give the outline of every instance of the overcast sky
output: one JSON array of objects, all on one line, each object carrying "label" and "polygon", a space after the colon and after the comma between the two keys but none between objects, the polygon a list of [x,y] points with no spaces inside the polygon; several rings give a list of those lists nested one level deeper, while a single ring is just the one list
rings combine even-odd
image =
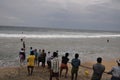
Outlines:
[{"label": "overcast sky", "polygon": [[28,26],[37,27],[47,27],[52,28],[50,27],[60,28],[85,29],[90,29],[107,30],[120,31],[120,0],[0,0],[0,25],[19,26]]}]

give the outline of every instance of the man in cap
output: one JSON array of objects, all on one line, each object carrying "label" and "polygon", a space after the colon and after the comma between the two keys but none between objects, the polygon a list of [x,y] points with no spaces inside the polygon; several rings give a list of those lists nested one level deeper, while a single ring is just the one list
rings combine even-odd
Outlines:
[{"label": "man in cap", "polygon": [[112,70],[107,73],[112,75],[111,80],[120,80],[120,59],[119,59],[115,62],[117,62],[118,66],[115,66],[111,69]]}]

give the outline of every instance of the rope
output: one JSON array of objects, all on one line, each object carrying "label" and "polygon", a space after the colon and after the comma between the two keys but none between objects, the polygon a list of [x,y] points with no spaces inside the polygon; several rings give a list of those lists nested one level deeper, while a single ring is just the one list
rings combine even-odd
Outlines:
[{"label": "rope", "polygon": [[[86,68],[92,70],[93,68],[87,66],[81,65],[80,64],[81,67]],[[109,72],[104,71],[104,73],[108,74],[107,73]],[[72,62],[67,62],[70,63]]]}]

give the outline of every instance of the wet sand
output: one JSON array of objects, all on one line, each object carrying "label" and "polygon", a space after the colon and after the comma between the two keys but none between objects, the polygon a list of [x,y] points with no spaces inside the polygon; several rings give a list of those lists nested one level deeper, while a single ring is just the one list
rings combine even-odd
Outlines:
[{"label": "wet sand", "polygon": [[[60,60],[62,55],[63,56],[66,52],[70,53],[69,57],[70,59],[74,58],[74,54],[77,53],[80,55],[81,62],[82,62],[92,61],[90,62],[96,61],[97,56],[98,57],[102,57],[104,61],[105,60],[110,60],[118,58],[120,58],[120,38],[109,38],[109,43],[107,43],[107,38],[88,38],[82,39],[84,38],[76,39],[58,39],[50,39],[52,38],[44,39],[39,39],[25,38],[26,50],[26,55],[29,55],[30,48],[32,45],[33,49],[45,49],[47,54],[48,51],[50,51],[52,55],[52,51],[53,52],[57,50],[59,51],[59,56]],[[19,61],[19,59],[18,55],[20,50],[22,46],[22,44],[20,40],[20,38],[0,38],[0,67],[15,66],[17,66]]]},{"label": "wet sand", "polygon": [[[27,73],[27,67],[25,66],[21,66],[23,67],[12,67],[0,68],[1,73],[0,74],[0,80],[22,80],[20,79],[25,80],[49,80],[49,70],[46,68],[48,67],[44,68],[35,66],[34,71],[32,76],[28,76]],[[78,80],[90,80],[90,79],[92,75],[92,69],[85,68],[80,66],[79,69]],[[113,61],[104,61],[103,64],[104,64],[106,68],[106,72],[109,72],[107,71],[111,70],[112,67],[117,65],[115,61],[116,60],[111,60]],[[61,76],[60,80],[70,80],[71,74],[70,75],[71,71],[71,65],[69,62],[68,66],[69,65],[68,77],[66,78],[64,78],[64,75],[65,71],[63,71],[62,78]],[[91,66],[97,62],[86,62],[81,65],[83,65],[87,67],[93,67]],[[102,79],[103,80],[109,80],[111,76],[112,75],[109,75],[105,73],[104,72]],[[85,76],[85,73],[86,69],[89,73],[88,77],[86,74]],[[53,80],[55,80],[54,77]]]}]

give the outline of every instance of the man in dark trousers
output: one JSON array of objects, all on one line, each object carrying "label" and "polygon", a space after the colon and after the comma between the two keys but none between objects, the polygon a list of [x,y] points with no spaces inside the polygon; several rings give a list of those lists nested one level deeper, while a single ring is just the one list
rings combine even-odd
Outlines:
[{"label": "man in dark trousers", "polygon": [[69,57],[69,53],[66,53],[65,56],[62,56],[62,60],[60,68],[60,78],[63,70],[64,68],[66,70],[65,77],[66,79],[67,77],[68,69],[68,65],[67,64],[69,60],[68,55]]},{"label": "man in dark trousers", "polygon": [[75,56],[74,60],[73,58],[71,62],[72,67],[71,72],[71,80],[73,80],[74,79],[74,75],[75,75],[75,80],[77,80],[78,73],[79,69],[79,67],[81,63],[80,59],[78,59],[79,55],[79,54],[76,53]]}]

